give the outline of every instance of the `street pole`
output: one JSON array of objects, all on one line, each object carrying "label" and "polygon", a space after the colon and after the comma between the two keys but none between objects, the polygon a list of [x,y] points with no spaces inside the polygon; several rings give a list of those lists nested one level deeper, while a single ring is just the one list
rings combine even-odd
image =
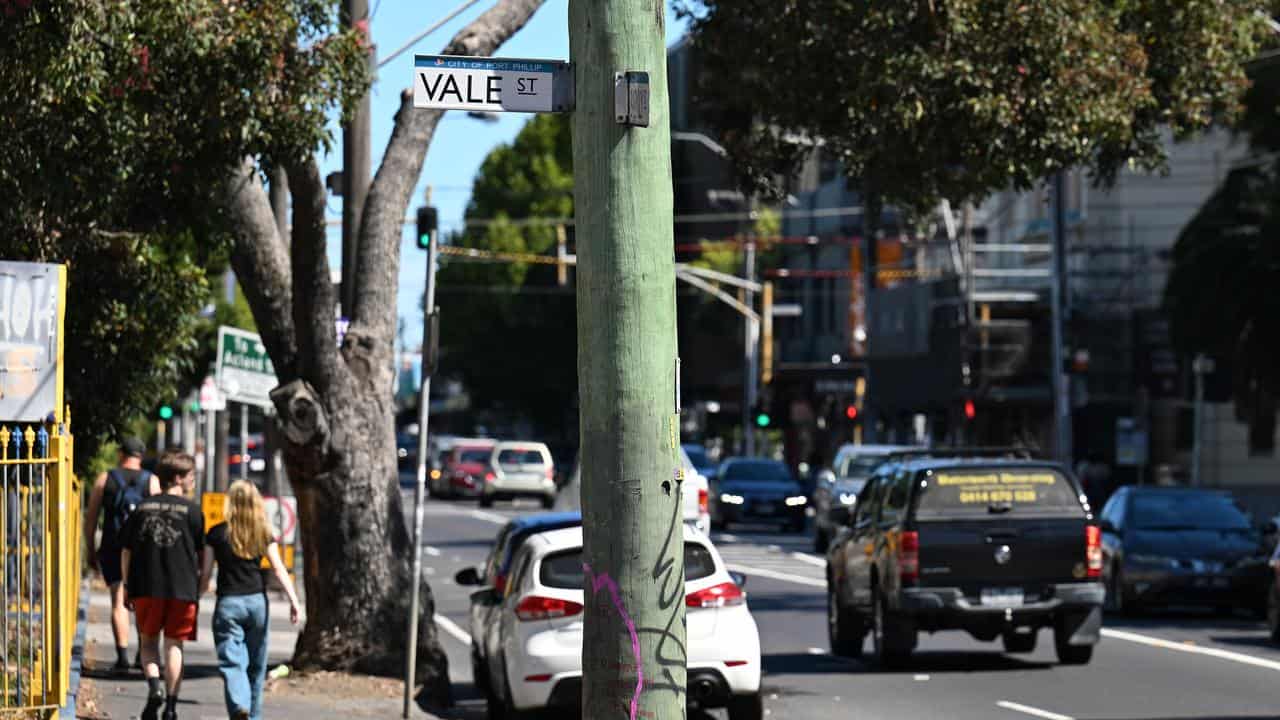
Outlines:
[{"label": "street pole", "polygon": [[1201,486],[1202,478],[1203,419],[1204,399],[1204,375],[1213,372],[1213,361],[1202,353],[1195,356],[1192,366],[1194,378],[1193,437],[1193,446],[1191,476],[1191,486],[1196,487]]},{"label": "street pole", "polygon": [[157,426],[156,451],[158,457],[164,452],[167,426],[166,420],[159,420]]},{"label": "street pole", "polygon": [[577,305],[585,592],[582,717],[591,718],[640,717],[680,720],[686,717],[686,677],[682,478],[678,459],[679,413],[669,109],[664,31],[664,3],[651,0],[569,0],[569,39],[577,93],[572,129],[575,174],[575,232],[578,242]]},{"label": "street pole", "polygon": [[248,474],[250,457],[249,448],[249,432],[248,428],[249,420],[249,406],[241,402],[240,407],[239,427],[240,445],[240,452],[241,460],[239,468],[239,480],[248,481]]},{"label": "street pole", "polygon": [[1059,462],[1070,465],[1073,457],[1069,377],[1066,372],[1065,361],[1065,328],[1068,285],[1066,247],[1065,171],[1058,171],[1053,177],[1053,267],[1051,293],[1051,319],[1052,353],[1050,373],[1053,391],[1053,410],[1055,438],[1055,456]]},{"label": "street pole", "polygon": [[412,577],[411,599],[403,715],[406,719],[410,717],[416,670],[422,566],[422,539],[428,454],[429,397],[431,380],[432,364],[429,360],[435,349],[429,345],[433,341],[432,323],[435,306],[435,263],[437,247],[437,234],[432,232],[426,255],[426,279],[425,286],[422,358],[422,378],[420,382],[416,480],[415,491]]},{"label": "street pole", "polygon": [[205,462],[205,475],[203,487],[204,492],[211,492],[214,488],[215,466],[215,453],[216,411],[209,408],[206,412],[205,429],[205,446],[204,450]]},{"label": "street pole", "polygon": [[[744,407],[743,418],[744,456],[751,457],[755,455],[755,428],[752,413],[756,403],[757,356],[756,352],[758,341],[758,321],[748,315],[744,315],[744,372],[743,389]],[[744,256],[744,279],[751,283],[755,278],[755,241],[749,240],[745,243]],[[754,293],[750,290],[744,290],[744,304],[749,308],[754,308]]]},{"label": "street pole", "polygon": [[[363,208],[371,179],[371,116],[370,97],[367,91],[354,106],[348,125],[343,128],[343,201],[340,305],[344,316],[351,317],[354,309],[356,268],[358,253],[358,236]],[[369,0],[344,0],[341,15],[342,25],[353,29],[363,24],[369,54],[367,59],[371,75],[375,70],[371,31],[368,26],[369,16]]]},{"label": "street pole", "polygon": [[877,290],[878,237],[883,205],[871,181],[866,180],[862,249],[863,253],[863,319],[866,338],[864,342],[863,405],[861,412],[862,443],[875,443],[877,439],[877,419],[873,400],[872,363],[874,315],[874,297]]}]

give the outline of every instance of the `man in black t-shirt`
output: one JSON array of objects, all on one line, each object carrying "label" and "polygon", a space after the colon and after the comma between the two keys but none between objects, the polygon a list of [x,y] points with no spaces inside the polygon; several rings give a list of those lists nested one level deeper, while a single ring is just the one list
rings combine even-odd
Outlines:
[{"label": "man in black t-shirt", "polygon": [[[195,459],[183,452],[167,452],[159,461],[157,471],[162,493],[145,499],[131,514],[123,534],[122,566],[127,601],[135,610],[141,638],[143,670],[150,687],[141,720],[156,720],[161,705],[165,705],[164,720],[174,720],[183,667],[183,642],[195,639],[198,602],[199,558],[204,549],[203,516],[198,506],[185,497],[194,483]],[[166,652],[165,679],[161,681],[159,663],[159,639],[163,632]]]}]

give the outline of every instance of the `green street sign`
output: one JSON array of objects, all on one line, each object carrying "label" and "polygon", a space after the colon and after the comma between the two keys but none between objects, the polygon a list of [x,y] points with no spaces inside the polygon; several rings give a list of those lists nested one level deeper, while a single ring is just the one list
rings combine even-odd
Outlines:
[{"label": "green street sign", "polygon": [[217,386],[230,401],[265,407],[270,405],[269,392],[279,384],[273,366],[260,337],[256,334],[234,328],[224,326],[219,328],[216,374]]}]

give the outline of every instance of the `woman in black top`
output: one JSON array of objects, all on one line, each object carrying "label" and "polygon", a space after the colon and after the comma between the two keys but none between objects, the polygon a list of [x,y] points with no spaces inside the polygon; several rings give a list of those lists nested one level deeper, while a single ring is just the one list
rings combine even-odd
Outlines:
[{"label": "woman in black top", "polygon": [[236,481],[228,491],[226,522],[213,527],[208,532],[201,576],[201,593],[207,592],[214,563],[218,565],[217,601],[213,621],[213,628],[228,715],[234,720],[261,720],[262,693],[267,663],[268,613],[265,571],[261,568],[265,557],[288,596],[291,606],[290,620],[295,625],[300,621],[301,609],[297,595],[267,521],[263,500],[256,487],[246,481]]}]

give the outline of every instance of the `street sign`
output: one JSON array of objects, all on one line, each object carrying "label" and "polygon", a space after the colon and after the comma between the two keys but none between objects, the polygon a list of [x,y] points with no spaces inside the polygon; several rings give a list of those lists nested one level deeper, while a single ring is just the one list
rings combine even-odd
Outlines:
[{"label": "street sign", "polygon": [[775,317],[798,317],[802,315],[803,308],[801,304],[797,303],[781,303],[772,305],[772,315]]},{"label": "street sign", "polygon": [[206,377],[200,389],[199,402],[201,411],[221,411],[226,409],[226,396],[219,390],[213,377]]},{"label": "street sign", "polygon": [[232,401],[264,407],[270,406],[269,392],[279,384],[273,366],[260,337],[256,334],[234,328],[224,326],[219,328],[218,347],[216,371],[218,388]]},{"label": "street sign", "polygon": [[413,84],[414,94],[414,107],[444,110],[460,110],[482,112],[566,112],[573,109],[575,96],[572,66],[563,61],[528,59],[500,59],[476,57],[416,55]]},{"label": "street sign", "polygon": [[66,292],[66,267],[54,264],[0,261],[0,417],[7,421],[42,423],[51,416],[61,418],[63,399],[63,332]]}]

